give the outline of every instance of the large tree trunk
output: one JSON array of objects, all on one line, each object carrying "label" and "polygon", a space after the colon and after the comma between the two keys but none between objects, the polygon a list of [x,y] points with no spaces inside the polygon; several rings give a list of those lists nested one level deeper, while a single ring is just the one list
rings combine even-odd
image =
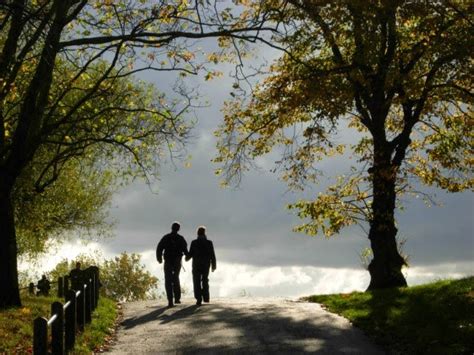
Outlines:
[{"label": "large tree trunk", "polygon": [[13,207],[11,197],[11,184],[4,180],[6,179],[0,176],[0,289],[0,310],[14,306],[21,306],[21,301],[19,291],[17,265],[17,249]]},{"label": "large tree trunk", "polygon": [[370,225],[369,237],[373,254],[373,258],[369,266],[369,270],[371,279],[368,290],[394,287],[400,287],[407,286],[405,278],[401,271],[405,263],[398,250],[396,238],[397,230],[394,217],[396,196],[395,188],[396,178],[396,168],[390,164],[390,158],[386,156],[385,159],[375,158],[375,162],[372,173],[373,193],[372,218]]},{"label": "large tree trunk", "polygon": [[[54,0],[51,9],[52,21],[46,36],[39,62],[34,75],[24,96],[22,106],[19,112],[17,125],[13,137],[13,142],[7,151],[10,156],[3,159],[5,168],[0,169],[0,309],[15,306],[21,306],[19,294],[17,264],[17,248],[14,216],[11,195],[15,179],[33,157],[40,144],[43,125],[43,112],[47,104],[49,91],[52,83],[54,67],[59,48],[59,43],[62,31],[68,20],[67,13],[78,1]],[[17,41],[18,37],[12,32],[10,41]],[[23,1],[17,1],[23,12]],[[12,44],[9,52],[13,52],[16,47]],[[4,63],[4,71],[8,69]]]}]

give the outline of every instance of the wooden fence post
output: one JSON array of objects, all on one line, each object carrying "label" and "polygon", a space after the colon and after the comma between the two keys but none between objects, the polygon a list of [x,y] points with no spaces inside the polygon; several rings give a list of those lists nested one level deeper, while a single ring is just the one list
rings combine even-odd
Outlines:
[{"label": "wooden fence post", "polygon": [[77,302],[77,322],[78,328],[81,332],[82,331],[84,330],[85,320],[85,289],[84,284],[79,291],[80,291],[80,293],[76,300]]},{"label": "wooden fence post", "polygon": [[91,315],[92,308],[90,307],[92,306],[91,299],[91,292],[92,290],[90,278],[88,277],[86,281],[85,296],[85,321],[88,323],[90,323],[92,318]]},{"label": "wooden fence post", "polygon": [[99,268],[97,266],[93,266],[90,268],[92,268],[94,276],[94,280],[95,302],[95,307],[99,306],[98,305],[99,298],[100,286]]},{"label": "wooden fence post", "polygon": [[51,306],[51,316],[55,315],[58,317],[54,321],[51,326],[52,342],[52,353],[55,355],[60,355],[64,354],[64,312],[62,303],[58,302],[54,302]]},{"label": "wooden fence post", "polygon": [[65,298],[70,288],[69,287],[69,275],[68,277],[67,275],[63,277],[63,294]]},{"label": "wooden fence post", "polygon": [[38,355],[42,355],[47,354],[48,347],[47,346],[47,341],[48,337],[47,330],[48,325],[47,324],[48,320],[43,317],[37,317],[34,321],[33,347],[33,354]]},{"label": "wooden fence post", "polygon": [[74,346],[75,342],[76,324],[76,291],[72,290],[68,290],[66,294],[66,302],[70,302],[69,306],[66,308],[65,315],[65,345],[66,351],[72,350]]},{"label": "wooden fence post", "polygon": [[96,308],[96,302],[95,281],[95,273],[91,273],[91,312],[93,312]]},{"label": "wooden fence post", "polygon": [[58,298],[62,298],[64,295],[64,284],[63,286],[64,279],[63,277],[59,277],[58,279],[58,283],[57,294]]},{"label": "wooden fence post", "polygon": [[96,266],[91,266],[84,270],[85,276],[86,274],[87,279],[91,279],[91,309],[92,311],[96,309],[98,304],[99,296],[100,281],[99,278],[99,268]]},{"label": "wooden fence post", "polygon": [[[74,285],[78,290],[70,289],[69,284],[70,280],[69,276],[59,277],[57,282],[58,286],[57,297],[64,297],[66,302],[64,305],[60,302],[55,302],[51,304],[51,317],[49,320],[42,317],[37,317],[34,321],[33,348],[33,353],[39,355],[48,354],[48,349],[54,354],[64,355],[74,348],[76,336],[76,330],[84,331],[85,323],[90,323],[92,319],[92,313],[98,305],[100,284],[99,275],[99,269],[95,266],[89,268],[88,272],[84,274],[80,283]],[[35,294],[35,285],[32,281],[28,287],[30,294]],[[48,346],[48,326],[51,325],[51,349]]]}]

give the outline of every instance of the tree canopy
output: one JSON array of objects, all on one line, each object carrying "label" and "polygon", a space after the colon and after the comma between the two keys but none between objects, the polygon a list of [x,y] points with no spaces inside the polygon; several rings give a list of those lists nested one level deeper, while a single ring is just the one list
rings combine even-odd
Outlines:
[{"label": "tree canopy", "polygon": [[8,290],[0,295],[0,308],[20,305],[16,259],[17,246],[12,195],[16,182],[41,150],[50,152],[35,183],[36,190],[42,191],[57,180],[70,160],[97,153],[102,159],[95,165],[99,170],[105,167],[112,169],[120,176],[153,176],[165,154],[175,153],[186,138],[189,125],[184,119],[185,112],[193,105],[191,94],[179,86],[175,87],[181,96],[174,100],[168,100],[152,86],[134,79],[133,75],[146,70],[159,73],[172,71],[185,74],[195,74],[202,70],[209,78],[214,74],[201,63],[214,58],[199,57],[195,43],[198,38],[233,36],[240,40],[251,39],[254,33],[263,30],[260,16],[239,21],[230,11],[224,11],[218,3],[181,0],[172,1],[44,0],[33,1],[11,0],[0,3],[0,211],[0,282]]},{"label": "tree canopy", "polygon": [[[355,160],[345,175],[336,177],[334,184],[311,200],[300,200],[289,206],[306,222],[295,229],[312,235],[321,232],[328,237],[355,223],[367,224],[374,257],[369,268],[371,275],[370,288],[404,286],[406,282],[400,270],[404,262],[397,250],[394,211],[402,194],[416,190],[420,184],[432,185],[454,193],[474,187],[473,171],[472,86],[473,4],[465,1],[435,2],[403,1],[322,1],[285,0],[246,2],[249,11],[263,12],[277,25],[278,33],[262,39],[284,53],[272,63],[265,78],[247,95],[238,89],[234,94],[235,99],[225,105],[225,121],[216,133],[219,138],[217,162],[221,164],[226,181],[238,181],[243,171],[249,168],[256,157],[266,154],[277,146],[283,153],[276,166],[281,168],[283,178],[293,188],[303,188],[308,184],[317,183],[321,173],[317,166],[322,159],[342,154]],[[350,131],[356,141],[352,144],[341,144],[337,134]]]},{"label": "tree canopy", "polygon": [[97,239],[98,236],[107,236],[111,231],[113,221],[108,219],[108,209],[113,193],[117,188],[112,172],[95,170],[92,164],[85,161],[71,161],[67,163],[58,179],[41,193],[35,190],[34,183],[38,174],[37,168],[42,166],[41,158],[35,158],[30,167],[26,169],[18,180],[13,193],[13,198],[18,244],[18,255],[23,257],[34,258],[42,254],[51,252],[51,247],[78,235]]}]

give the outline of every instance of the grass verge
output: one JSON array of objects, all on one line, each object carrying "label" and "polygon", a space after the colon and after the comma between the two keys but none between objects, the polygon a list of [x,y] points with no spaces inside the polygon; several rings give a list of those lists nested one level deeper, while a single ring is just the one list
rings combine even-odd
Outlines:
[{"label": "grass verge", "polygon": [[6,310],[0,310],[0,354],[23,354],[32,352],[33,328],[33,321],[36,317],[43,316],[49,316],[51,309],[51,302],[60,301],[57,297],[39,297],[27,295],[22,295],[22,301],[23,307],[17,308],[13,308]]},{"label": "grass verge", "polygon": [[419,286],[404,288],[342,294],[310,296],[304,299],[308,301],[320,303],[330,311],[341,315],[348,319],[357,327],[361,329],[378,344],[395,353],[412,354],[474,354],[474,277],[457,280],[446,280]]},{"label": "grass verge", "polygon": [[115,329],[115,324],[117,317],[117,309],[115,301],[104,297],[100,297],[98,306],[92,316],[92,322],[85,329],[76,339],[74,354],[90,354],[93,352],[97,352],[105,349],[113,334]]},{"label": "grass verge", "polygon": [[[33,321],[37,316],[49,317],[50,311],[51,303],[55,301],[64,301],[55,297],[41,297],[22,295],[22,301],[23,307],[15,308],[0,311],[0,354],[23,354],[32,353],[33,329]],[[86,327],[85,331],[76,338],[76,346],[74,350],[74,354],[91,354],[92,350],[97,350],[104,346],[111,336],[114,330],[117,313],[116,305],[115,301],[102,297],[99,300],[99,304],[93,315],[91,324]]]}]

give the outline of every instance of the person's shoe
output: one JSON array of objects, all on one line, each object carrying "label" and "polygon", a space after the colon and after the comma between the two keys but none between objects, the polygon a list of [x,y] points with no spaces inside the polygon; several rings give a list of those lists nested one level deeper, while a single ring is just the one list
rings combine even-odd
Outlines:
[{"label": "person's shoe", "polygon": [[201,306],[202,305],[202,301],[200,300],[199,299],[196,303],[197,306]]},{"label": "person's shoe", "polygon": [[209,303],[209,299],[205,299],[203,300],[205,303]]},{"label": "person's shoe", "polygon": [[174,306],[173,302],[169,302],[168,304],[168,308],[170,308],[174,307]]},{"label": "person's shoe", "polygon": [[175,304],[181,304],[181,301],[179,300],[175,300]]}]

